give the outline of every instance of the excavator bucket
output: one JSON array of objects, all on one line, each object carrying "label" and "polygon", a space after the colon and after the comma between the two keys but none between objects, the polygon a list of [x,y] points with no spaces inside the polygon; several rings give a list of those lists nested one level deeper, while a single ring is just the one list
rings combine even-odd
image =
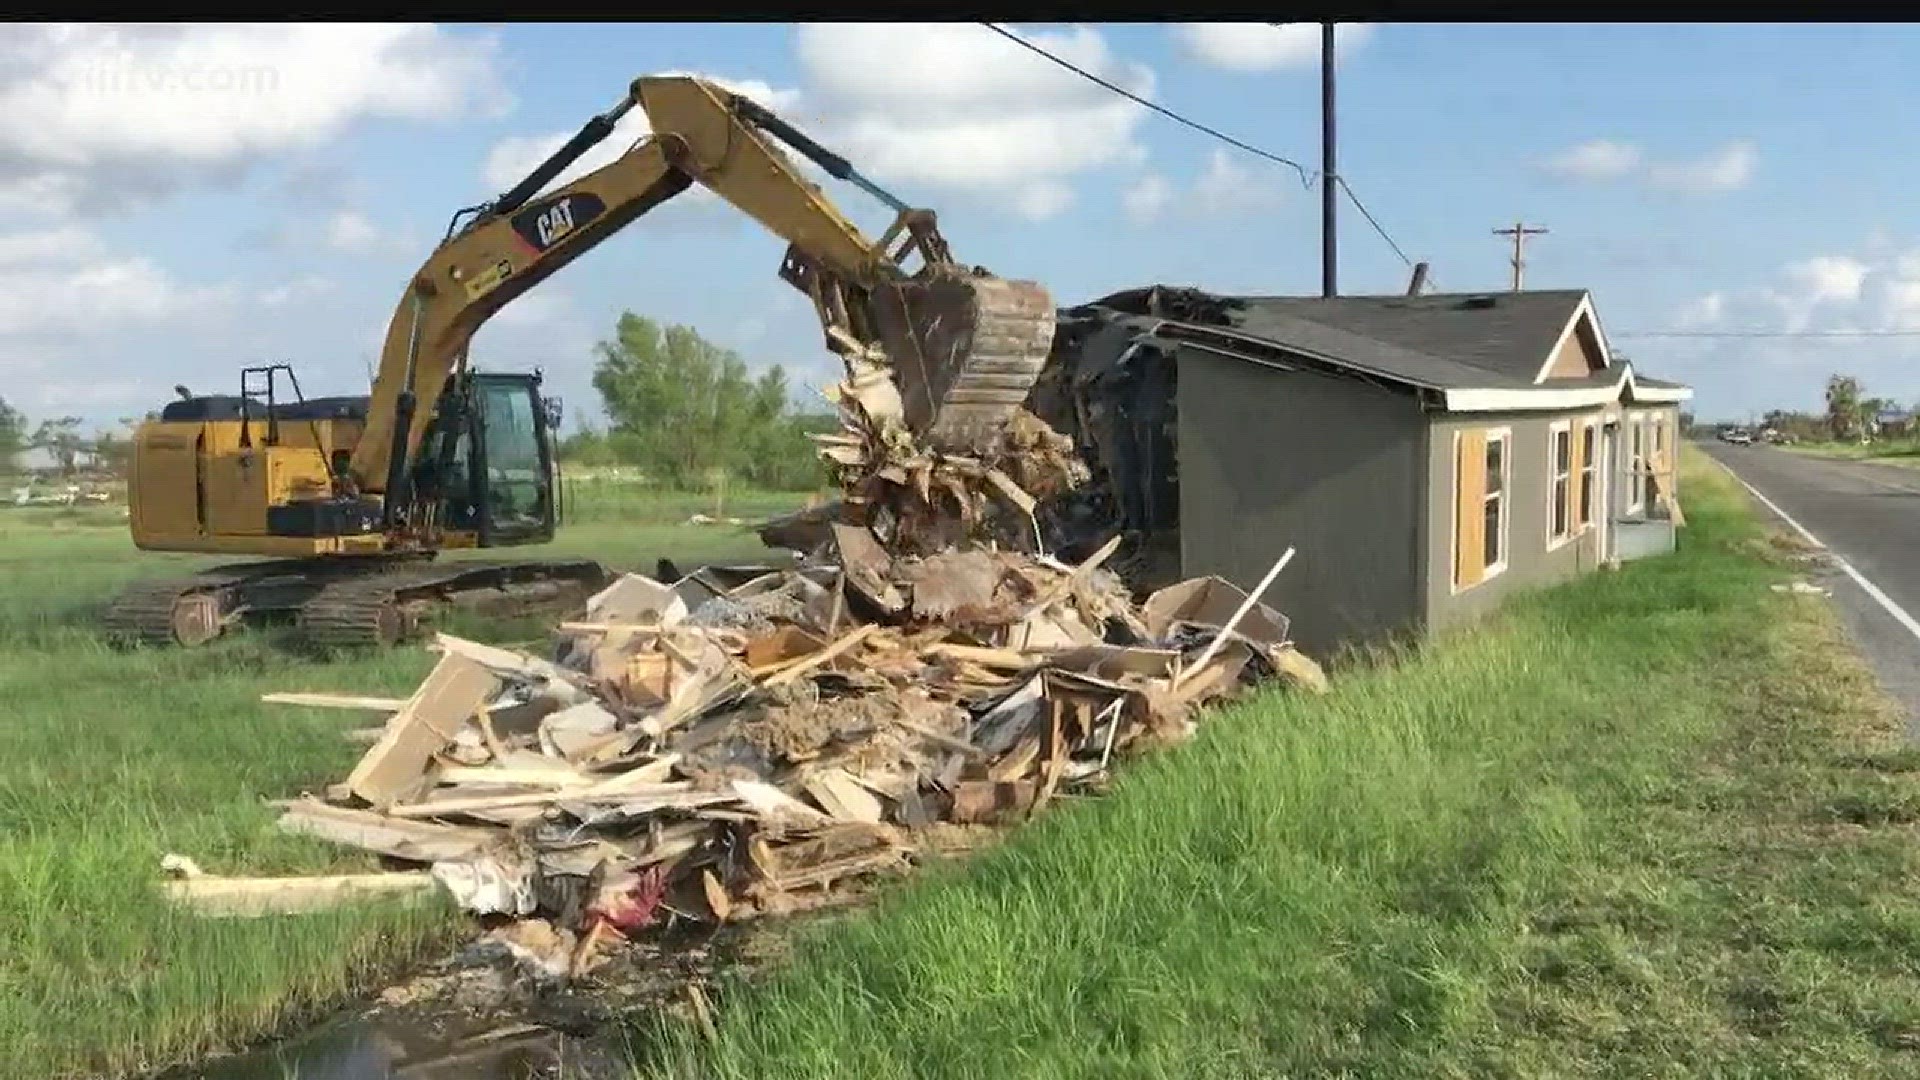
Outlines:
[{"label": "excavator bucket", "polygon": [[935,274],[890,288],[897,302],[879,304],[877,327],[900,390],[908,428],[936,449],[964,454],[992,443],[1025,401],[1052,347],[1056,314],[1051,295],[1039,284],[959,271]]}]

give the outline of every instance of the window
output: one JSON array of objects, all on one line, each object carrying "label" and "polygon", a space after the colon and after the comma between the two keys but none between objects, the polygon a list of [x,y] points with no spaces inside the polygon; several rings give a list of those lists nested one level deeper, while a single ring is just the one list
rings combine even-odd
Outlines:
[{"label": "window", "polygon": [[1638,512],[1644,507],[1646,480],[1646,466],[1644,436],[1645,421],[1642,415],[1634,415],[1629,419],[1630,444],[1627,512]]},{"label": "window", "polygon": [[1549,430],[1550,519],[1549,524],[1549,543],[1566,539],[1573,530],[1573,442],[1570,422],[1562,421],[1551,426]]},{"label": "window", "polygon": [[1489,575],[1505,565],[1505,461],[1508,438],[1504,436],[1489,437],[1486,444],[1483,512],[1483,565]]},{"label": "window", "polygon": [[1583,528],[1593,520],[1593,505],[1595,498],[1596,464],[1596,425],[1592,423],[1583,423],[1580,428],[1579,449],[1579,481],[1578,522]]},{"label": "window", "polygon": [[1505,428],[1468,430],[1455,433],[1454,589],[1468,588],[1500,572],[1506,566],[1509,528],[1508,491],[1510,484],[1511,430]]}]

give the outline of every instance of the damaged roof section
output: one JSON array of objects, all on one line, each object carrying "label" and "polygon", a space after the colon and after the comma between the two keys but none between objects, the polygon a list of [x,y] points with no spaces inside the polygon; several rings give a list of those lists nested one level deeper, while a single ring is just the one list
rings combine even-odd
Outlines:
[{"label": "damaged roof section", "polygon": [[[1590,407],[1614,401],[1675,402],[1689,398],[1692,391],[1681,384],[1638,376],[1628,362],[1612,359],[1585,290],[1556,290],[1488,295],[1306,297],[1220,296],[1189,288],[1154,286],[1115,293],[1069,313],[1086,319],[1106,315],[1108,331],[1117,324],[1122,335],[1145,335],[1255,362],[1288,363],[1381,381],[1420,393],[1429,406],[1448,411],[1523,411]],[[1589,374],[1549,377],[1561,345],[1577,333],[1587,336],[1582,344],[1594,360]]]}]

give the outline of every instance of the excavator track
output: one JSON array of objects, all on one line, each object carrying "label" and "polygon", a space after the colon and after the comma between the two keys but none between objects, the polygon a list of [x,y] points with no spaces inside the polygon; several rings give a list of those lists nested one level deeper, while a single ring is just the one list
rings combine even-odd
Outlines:
[{"label": "excavator track", "polygon": [[153,646],[197,646],[218,636],[235,616],[233,587],[242,578],[238,575],[216,571],[185,578],[140,582],[126,588],[110,602],[102,617],[107,636],[123,643]]},{"label": "excavator track", "polygon": [[323,650],[389,646],[417,635],[441,611],[455,605],[497,616],[519,615],[582,602],[608,580],[605,569],[591,561],[560,563],[447,562],[408,566],[374,574],[340,578],[323,585],[297,612],[303,642]]},{"label": "excavator track", "polygon": [[154,647],[197,646],[212,640],[236,622],[295,622],[302,644],[325,649],[389,646],[416,635],[446,609],[460,607],[497,615],[529,613],[579,604],[608,580],[607,570],[593,561],[503,562],[385,558],[361,560],[271,560],[221,567],[185,578],[138,583],[125,589],[107,607],[102,621],[109,637],[118,643]]}]

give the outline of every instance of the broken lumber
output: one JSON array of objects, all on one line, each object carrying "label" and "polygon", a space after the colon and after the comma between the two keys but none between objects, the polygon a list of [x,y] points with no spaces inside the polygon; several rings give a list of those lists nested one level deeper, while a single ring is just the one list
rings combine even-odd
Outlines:
[{"label": "broken lumber", "polygon": [[429,872],[419,871],[303,877],[230,877],[202,874],[187,861],[188,877],[162,883],[168,899],[206,917],[247,917],[307,913],[330,910],[349,903],[395,897],[415,897],[436,890],[435,882]]},{"label": "broken lumber", "polygon": [[498,679],[474,661],[452,652],[445,654],[424,683],[389,722],[381,739],[368,751],[347,778],[346,785],[354,795],[376,806],[386,806],[424,785],[431,757],[453,742],[458,731],[498,688]]}]

